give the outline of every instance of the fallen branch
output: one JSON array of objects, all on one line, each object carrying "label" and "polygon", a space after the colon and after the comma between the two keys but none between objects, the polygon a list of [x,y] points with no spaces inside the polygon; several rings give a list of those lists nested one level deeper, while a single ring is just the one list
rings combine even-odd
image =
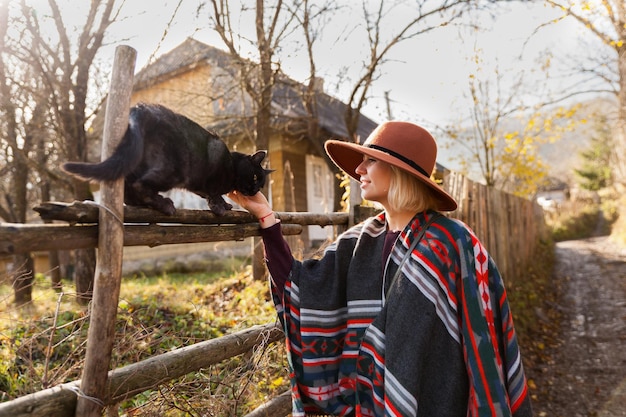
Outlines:
[{"label": "fallen branch", "polygon": [[[192,372],[217,364],[227,359],[249,351],[259,344],[276,342],[284,338],[280,328],[273,324],[262,326],[255,326],[236,333],[174,350],[109,372],[107,384],[107,398],[97,399],[105,405],[116,404],[139,393]],[[20,397],[11,401],[0,403],[0,415],[15,417],[74,417],[77,396],[82,395],[79,389],[80,380],[65,384]]]},{"label": "fallen branch", "polygon": [[264,417],[271,416],[276,417],[289,415],[292,411],[292,405],[291,392],[287,391],[271,399],[257,408],[253,411],[244,417]]}]

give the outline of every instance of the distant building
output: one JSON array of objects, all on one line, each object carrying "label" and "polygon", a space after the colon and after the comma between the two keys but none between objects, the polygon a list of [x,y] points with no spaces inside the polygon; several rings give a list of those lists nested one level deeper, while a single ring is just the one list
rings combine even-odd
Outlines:
[{"label": "distant building", "polygon": [[568,184],[554,177],[550,177],[545,185],[540,187],[536,195],[536,202],[545,210],[552,211],[558,209],[562,203],[569,199],[570,193]]}]

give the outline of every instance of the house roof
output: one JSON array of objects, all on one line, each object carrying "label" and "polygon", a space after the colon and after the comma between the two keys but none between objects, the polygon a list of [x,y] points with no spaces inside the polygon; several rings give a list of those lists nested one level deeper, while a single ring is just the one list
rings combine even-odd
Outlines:
[{"label": "house roof", "polygon": [[204,64],[207,60],[224,67],[228,66],[231,59],[227,52],[200,42],[192,38],[187,38],[184,42],[172,50],[162,55],[139,71],[135,76],[135,90],[140,90],[194,68],[200,64]]},{"label": "house roof", "polygon": [[[138,72],[135,76],[135,90],[140,90],[173,77],[207,63],[217,66],[230,73],[234,72],[233,59],[229,53],[220,49],[188,37],[184,42],[170,51],[164,54]],[[319,126],[324,132],[323,137],[311,139],[319,141],[318,146],[322,147],[325,140],[329,139],[348,140],[348,135],[343,116],[347,108],[346,104],[322,91],[317,91],[316,96]],[[289,120],[306,118],[308,114],[304,106],[301,96],[304,85],[283,75],[274,87],[272,107],[280,110],[275,117],[276,124]],[[361,144],[376,127],[377,123],[361,114],[357,128],[357,133]],[[435,168],[442,173],[446,168],[437,163]],[[211,126],[223,132],[218,125]]]},{"label": "house roof", "polygon": [[[229,53],[191,38],[188,38],[177,47],[164,54],[138,72],[135,77],[135,90],[140,90],[207,63],[221,68],[229,72],[234,69],[233,60]],[[272,106],[279,111],[275,121],[303,118],[308,115],[301,98],[302,84],[290,79],[283,75],[275,86]],[[343,116],[347,107],[344,103],[331,96],[320,91],[316,93],[317,107],[320,128],[335,139],[346,139],[348,135]],[[357,134],[362,142],[378,124],[364,115],[360,115]]]},{"label": "house roof", "polygon": [[550,176],[544,180],[543,184],[538,187],[538,191],[546,192],[555,191],[565,191],[569,190],[569,185],[564,181],[556,177]]}]

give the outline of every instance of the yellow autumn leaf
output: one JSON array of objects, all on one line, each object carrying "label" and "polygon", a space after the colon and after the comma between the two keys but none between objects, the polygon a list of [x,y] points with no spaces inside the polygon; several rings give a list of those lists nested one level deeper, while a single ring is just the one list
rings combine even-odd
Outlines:
[{"label": "yellow autumn leaf", "polygon": [[281,386],[283,384],[284,378],[282,377],[281,377],[274,379],[271,383],[272,387],[276,388]]}]

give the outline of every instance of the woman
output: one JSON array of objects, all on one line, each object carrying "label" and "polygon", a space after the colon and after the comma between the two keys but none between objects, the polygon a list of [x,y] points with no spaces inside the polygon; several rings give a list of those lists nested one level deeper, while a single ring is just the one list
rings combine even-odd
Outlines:
[{"label": "woman", "polygon": [[301,262],[294,260],[267,199],[260,193],[250,197],[232,193],[231,198],[258,218],[261,226],[274,300],[286,335],[291,375],[294,416],[325,414],[353,416],[531,416],[532,412],[519,350],[503,283],[494,263],[471,230],[462,222],[442,216],[438,211],[455,211],[458,203],[429,177],[436,162],[437,149],[435,140],[425,129],[411,123],[392,121],[381,124],[362,145],[331,140],[325,144],[326,152],[337,166],[359,181],[362,198],[381,203],[385,211],[346,231],[326,249],[322,257]]}]

